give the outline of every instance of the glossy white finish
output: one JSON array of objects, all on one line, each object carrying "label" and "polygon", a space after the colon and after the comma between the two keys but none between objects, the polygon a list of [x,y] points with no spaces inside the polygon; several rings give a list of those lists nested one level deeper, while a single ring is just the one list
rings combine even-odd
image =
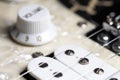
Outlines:
[{"label": "glossy white finish", "polygon": [[[110,65],[104,62],[98,58],[96,57],[92,54],[90,53],[88,56],[89,51],[88,53],[87,50],[79,48],[80,47],[74,46],[69,45],[67,46],[63,46],[59,48],[55,51],[55,56],[57,59],[58,60],[64,64],[69,67],[74,71],[80,74],[85,77],[89,80],[95,80],[93,79],[100,80],[104,80],[108,77],[117,72],[117,69],[114,68]],[[95,69],[97,68],[102,68],[104,71],[105,72],[101,75],[94,73],[94,69]],[[80,64],[79,61],[81,58],[87,58],[89,61],[89,63],[85,65]],[[70,56],[65,54],[65,50],[70,50],[68,49],[74,50],[75,54],[72,56]]]},{"label": "glossy white finish", "polygon": [[104,70],[104,73],[102,74],[97,74],[94,72],[94,68],[92,71],[91,69],[91,73],[90,71],[89,73],[85,75],[88,80],[95,80],[93,79],[100,80],[104,80],[108,77],[109,77],[113,74],[117,72],[118,70],[112,67],[112,66],[105,63],[103,64],[100,66],[99,66],[95,68],[100,68]]},{"label": "glossy white finish", "polygon": [[[64,62],[63,63],[72,67],[73,65],[77,64],[78,60],[82,57],[86,56],[90,53],[88,52],[84,49],[74,45],[66,45],[64,46],[59,47],[55,50],[54,54],[56,59],[60,61],[60,62]],[[65,54],[66,49],[67,50],[72,50],[76,53],[74,55],[70,56]]]},{"label": "glossy white finish", "polygon": [[[53,52],[55,49],[56,48],[62,45],[71,44],[72,44],[84,47],[86,49],[93,54],[98,55],[100,59],[105,60],[109,56],[114,54],[114,53],[110,51],[103,47],[102,47],[92,40],[86,37],[85,34],[94,29],[95,27],[95,25],[82,17],[81,17],[77,15],[61,4],[59,0],[27,0],[27,2],[23,3],[8,3],[2,2],[6,0],[2,0],[1,2],[0,0],[0,53],[0,72],[7,73],[8,77],[9,75],[9,80],[17,80],[15,79],[21,75],[19,73],[23,71],[26,67],[29,61],[27,58],[27,60],[20,56],[22,54],[31,56],[30,55],[34,52],[39,51],[44,53],[44,55],[48,55],[48,54]],[[53,17],[53,21],[57,26],[59,29],[58,35],[59,34],[55,40],[47,44],[41,46],[33,47],[24,46],[16,43],[13,41],[11,39],[8,35],[8,33],[6,30],[6,29],[10,29],[8,28],[16,23],[17,13],[20,8],[29,4],[36,4],[41,5],[41,4],[48,8]],[[119,70],[120,68],[120,63],[119,65],[120,60],[120,56],[116,56],[112,58],[106,62]],[[87,22],[87,26],[85,27],[80,27],[76,24],[79,22]],[[18,80],[24,80],[26,79],[22,77]],[[96,2],[96,0],[92,0],[90,1]],[[2,65],[3,64],[5,65]]]},{"label": "glossy white finish", "polygon": [[38,5],[28,5],[26,6],[25,6],[19,10],[18,15],[16,26],[11,29],[11,35],[14,40],[20,43],[27,45],[31,45],[31,46],[44,44],[50,42],[48,41],[52,41],[56,35],[57,33],[56,34],[57,30],[56,27],[54,25],[51,20],[51,16],[48,10],[48,9],[45,8],[45,7]]},{"label": "glossy white finish", "polygon": [[[29,62],[28,66],[28,70],[32,72],[29,73],[38,79],[45,80],[78,80],[79,78],[83,79],[85,78],[83,78],[78,74],[73,71],[61,63],[54,59],[47,57],[40,57],[36,58]],[[44,68],[39,67],[39,63],[41,63],[41,62],[49,64],[48,65],[48,67]],[[54,74],[55,72],[60,73],[58,72],[62,73],[62,76],[60,77],[56,77],[58,78],[54,77],[56,75]]]}]

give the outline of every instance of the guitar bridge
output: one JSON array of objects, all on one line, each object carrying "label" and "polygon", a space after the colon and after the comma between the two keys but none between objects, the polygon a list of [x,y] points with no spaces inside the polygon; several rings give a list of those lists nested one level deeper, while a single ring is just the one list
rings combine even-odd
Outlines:
[{"label": "guitar bridge", "polygon": [[120,15],[114,12],[112,12],[107,15],[105,20],[103,21],[102,26],[101,28],[101,26],[98,28],[88,33],[87,36],[91,36],[89,35],[92,34],[96,33],[94,36],[90,37],[90,38],[98,43],[102,46],[108,49],[116,54],[120,56],[119,52],[120,54],[120,35],[119,37],[120,33]]}]

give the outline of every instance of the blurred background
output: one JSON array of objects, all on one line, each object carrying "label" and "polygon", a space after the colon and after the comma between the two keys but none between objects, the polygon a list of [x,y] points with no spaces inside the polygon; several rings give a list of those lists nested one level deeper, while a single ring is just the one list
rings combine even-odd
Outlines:
[{"label": "blurred background", "polygon": [[111,12],[115,12],[119,13],[120,11],[120,0],[60,0],[62,3],[72,11],[78,14],[79,15],[80,15],[85,18],[92,21],[92,20],[96,22],[101,24],[106,15]]}]

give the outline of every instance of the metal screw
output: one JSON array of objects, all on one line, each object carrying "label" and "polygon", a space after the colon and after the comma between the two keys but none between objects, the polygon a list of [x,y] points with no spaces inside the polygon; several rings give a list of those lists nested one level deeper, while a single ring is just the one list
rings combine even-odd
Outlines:
[{"label": "metal screw", "polygon": [[99,41],[101,44],[105,44],[106,43],[110,40],[110,36],[106,33],[99,33],[97,36],[98,43]]},{"label": "metal screw", "polygon": [[58,78],[63,76],[64,75],[60,72],[55,72],[53,73],[54,77]]},{"label": "metal screw", "polygon": [[86,27],[87,26],[87,22],[79,22],[76,24],[80,27]]},{"label": "metal screw", "polygon": [[41,62],[40,64],[39,62],[39,67],[44,68],[48,67],[48,64],[43,62]]},{"label": "metal screw", "polygon": [[120,41],[119,40],[112,43],[112,50],[119,55],[120,55],[119,52],[120,54]]},{"label": "metal screw", "polygon": [[44,56],[42,52],[34,52],[32,55],[33,58],[36,58],[40,56]]},{"label": "metal screw", "polygon": [[72,56],[76,53],[72,50],[66,50],[65,53],[67,55]]},{"label": "metal screw", "polygon": [[90,61],[86,58],[81,58],[79,61],[79,63],[83,65],[87,65],[89,62]]},{"label": "metal screw", "polygon": [[105,72],[104,71],[102,68],[96,68],[95,70],[94,68],[94,73],[99,74],[97,75],[101,75]]}]

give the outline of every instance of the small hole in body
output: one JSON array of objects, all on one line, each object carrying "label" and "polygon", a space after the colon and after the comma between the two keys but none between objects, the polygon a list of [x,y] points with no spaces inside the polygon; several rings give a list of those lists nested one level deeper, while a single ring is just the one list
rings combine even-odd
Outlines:
[{"label": "small hole in body", "polygon": [[39,65],[40,68],[45,68],[49,66],[47,65],[49,64],[43,62],[39,63]]},{"label": "small hole in body", "polygon": [[70,50],[66,50],[65,53],[67,55],[72,56],[76,53],[74,51],[69,49]]},{"label": "small hole in body", "polygon": [[105,71],[101,68],[96,68],[95,70],[94,68],[94,73],[100,75],[102,75],[104,72]]},{"label": "small hole in body", "polygon": [[86,58],[81,58],[79,61],[80,64],[85,65],[89,64],[89,60]]},{"label": "small hole in body", "polygon": [[60,72],[55,72],[53,73],[54,77],[59,78],[63,76],[64,75]]}]

